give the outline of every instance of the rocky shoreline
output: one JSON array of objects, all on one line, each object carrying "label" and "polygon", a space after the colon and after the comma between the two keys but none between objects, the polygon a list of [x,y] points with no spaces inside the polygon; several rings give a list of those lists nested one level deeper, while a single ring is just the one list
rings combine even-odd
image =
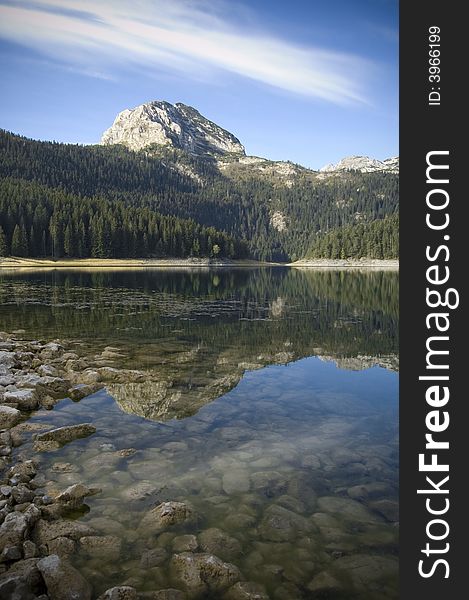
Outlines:
[{"label": "rocky shoreline", "polygon": [[[101,421],[76,423],[60,420],[53,426],[38,418],[61,400],[79,401],[109,385],[145,382],[149,375],[142,371],[114,367],[123,357],[118,348],[108,346],[96,356],[82,355],[85,351],[71,341],[24,341],[16,334],[0,333],[0,597],[12,600],[198,600],[205,598],[225,600],[296,600],[300,597],[334,597],[346,593],[352,577],[353,589],[360,591],[380,590],[378,581],[394,581],[398,564],[393,552],[398,519],[398,503],[387,499],[388,482],[367,478],[365,484],[342,488],[342,496],[331,496],[324,489],[319,497],[307,485],[269,468],[279,464],[275,456],[250,455],[251,442],[244,443],[239,453],[255,466],[251,472],[241,460],[223,462],[213,470],[207,499],[209,512],[220,511],[221,517],[204,523],[206,506],[190,490],[200,490],[200,481],[187,473],[188,487],[179,488],[174,481],[162,495],[158,490],[164,487],[161,474],[173,453],[190,451],[188,444],[162,436],[157,443],[164,451],[153,452],[144,467],[145,478],[128,479],[129,487],[120,492],[124,509],[131,511],[141,499],[141,511],[125,536],[116,514],[104,512],[89,521],[78,519],[87,511],[86,498],[94,496],[92,511],[105,500],[107,480],[101,475],[110,465],[126,482],[123,462],[131,462],[143,450],[138,447],[117,447],[104,436],[98,442],[101,452],[87,461],[85,469],[76,469],[59,457],[61,448],[79,446],[80,439],[103,434]],[[303,468],[331,470],[337,462],[360,474],[366,469],[383,471],[384,463],[374,457],[366,468],[359,452],[326,448],[322,454],[304,456],[302,462]],[[235,440],[240,428],[233,425],[221,429]],[[243,503],[229,510],[227,499],[239,496]],[[255,542],[248,555],[243,544],[254,533]],[[263,584],[273,579],[279,583],[272,594]],[[281,567],[287,552],[298,558]],[[385,588],[381,598],[393,597],[393,588]],[[155,457],[160,469],[147,471]],[[261,569],[261,584],[250,579],[257,579],[256,569]],[[324,539],[324,549],[317,545],[316,536]],[[93,421],[93,412],[88,412],[83,421]],[[337,424],[332,422],[332,437],[337,436]],[[47,458],[59,452],[53,465]],[[51,472],[61,475],[51,483]],[[142,459],[133,466],[141,471]]]},{"label": "rocky shoreline", "polygon": [[[204,532],[209,539],[201,542],[201,552],[193,552],[200,546],[194,535],[178,536],[177,552],[170,560],[171,580],[180,583],[181,589],[169,588],[142,592],[129,585],[118,585],[99,595],[94,592],[92,586],[71,562],[77,550],[84,550],[91,557],[103,554],[119,557],[121,540],[114,535],[101,535],[91,527],[76,520],[76,515],[84,506],[85,497],[101,493],[99,489],[90,487],[79,481],[51,496],[46,493],[46,479],[41,470],[40,455],[95,433],[96,429],[90,422],[50,429],[33,434],[35,455],[13,463],[11,457],[15,449],[23,444],[23,435],[33,429],[28,422],[31,412],[41,408],[50,409],[60,400],[66,398],[76,401],[94,393],[104,386],[103,380],[138,379],[143,375],[137,371],[120,371],[106,366],[93,369],[87,360],[67,351],[60,342],[25,341],[8,334],[0,333],[0,598],[7,600],[133,600],[184,600],[215,593],[229,600],[253,599],[269,600],[261,585],[244,581],[238,568],[209,552],[215,537],[221,549],[229,540],[218,540],[218,530]],[[148,512],[144,520],[145,530],[160,534],[171,526],[195,520],[196,516],[189,503],[169,501],[161,503]],[[151,569],[167,558],[162,548],[156,547],[145,554],[146,566]],[[129,454],[136,450],[126,449]]]}]

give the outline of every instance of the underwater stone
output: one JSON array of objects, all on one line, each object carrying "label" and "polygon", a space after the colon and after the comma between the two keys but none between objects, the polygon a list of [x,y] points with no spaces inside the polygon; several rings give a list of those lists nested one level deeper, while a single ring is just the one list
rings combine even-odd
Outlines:
[{"label": "underwater stone", "polygon": [[241,543],[235,538],[230,536],[220,529],[216,528],[211,528],[201,532],[199,535],[199,540],[201,548],[207,553],[214,554],[225,560],[231,560],[240,555],[242,551]]},{"label": "underwater stone", "polygon": [[173,556],[170,563],[172,577],[191,594],[200,595],[210,592],[219,592],[224,590],[232,585],[242,578],[239,570],[235,565],[224,562],[216,556],[209,554],[195,554],[187,552]]},{"label": "underwater stone", "polygon": [[141,528],[145,530],[157,531],[161,531],[169,527],[192,519],[194,515],[191,507],[185,503],[171,501],[162,503],[147,513],[141,523]]},{"label": "underwater stone", "polygon": [[250,484],[249,475],[247,471],[241,470],[233,470],[228,472],[223,475],[222,486],[225,493],[229,495],[248,492],[250,488]]}]

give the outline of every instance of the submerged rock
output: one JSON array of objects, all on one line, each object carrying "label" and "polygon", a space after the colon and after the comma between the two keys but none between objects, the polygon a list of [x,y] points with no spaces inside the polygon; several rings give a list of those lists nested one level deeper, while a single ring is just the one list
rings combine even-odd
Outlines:
[{"label": "submerged rock", "polygon": [[345,556],[337,559],[334,563],[335,567],[348,573],[352,579],[357,589],[362,590],[366,589],[370,584],[380,579],[396,575],[398,570],[398,561],[395,557],[389,556],[390,557],[362,554],[354,554],[356,555]]},{"label": "submerged rock", "polygon": [[197,596],[205,594],[209,592],[222,592],[241,579],[241,574],[239,570],[235,565],[224,562],[216,556],[209,554],[195,554],[187,552],[173,556],[170,565],[171,573],[173,580],[192,595]]},{"label": "submerged rock", "polygon": [[199,540],[201,548],[207,553],[214,554],[225,560],[231,560],[240,555],[242,551],[241,543],[235,538],[230,536],[219,528],[210,528],[199,534]]},{"label": "submerged rock", "polygon": [[266,592],[265,588],[261,585],[254,582],[247,581],[243,582],[238,582],[232,587],[228,591],[223,597],[223,600],[269,600],[269,597]]},{"label": "submerged rock", "polygon": [[139,597],[142,600],[187,600],[187,595],[183,592],[179,590],[171,588],[150,592],[145,592],[140,594]]},{"label": "submerged rock", "polygon": [[187,503],[170,501],[172,502],[163,502],[146,514],[141,523],[141,528],[145,530],[151,530],[152,532],[161,531],[171,526],[191,520],[195,517],[192,509]]},{"label": "submerged rock", "polygon": [[284,474],[274,471],[260,471],[252,474],[251,477],[252,488],[257,491],[262,492],[264,496],[271,498],[283,494],[287,491],[288,481]]},{"label": "submerged rock", "polygon": [[153,483],[149,481],[142,480],[134,483],[128,487],[123,490],[120,495],[124,500],[129,502],[136,501],[141,501],[150,496],[159,490],[160,488]]},{"label": "submerged rock", "polygon": [[352,499],[333,496],[328,497],[321,497],[318,501],[318,506],[320,510],[329,513],[335,513],[339,515],[344,519],[366,523],[381,522],[381,518],[374,514],[361,503]]},{"label": "submerged rock", "polygon": [[248,492],[250,488],[250,484],[249,475],[247,471],[238,469],[234,469],[225,473],[223,476],[222,485],[224,492],[229,495],[243,493]]},{"label": "submerged rock", "polygon": [[197,550],[199,544],[197,539],[195,535],[189,535],[184,535],[178,536],[173,539],[172,545],[174,553],[178,553]]},{"label": "submerged rock", "polygon": [[90,557],[101,557],[110,560],[116,560],[120,557],[122,542],[119,537],[110,535],[104,536],[88,536],[80,538],[80,545]]},{"label": "submerged rock", "polygon": [[62,492],[56,496],[55,501],[65,505],[69,508],[78,508],[83,502],[84,498],[99,493],[101,490],[97,488],[90,488],[86,486],[81,483],[71,485]]},{"label": "submerged rock", "polygon": [[38,561],[37,566],[45,581],[48,595],[51,600],[91,600],[91,587],[79,572],[67,561],[56,555],[51,555]]},{"label": "submerged rock", "polygon": [[399,503],[395,501],[384,499],[373,502],[369,503],[371,508],[376,511],[380,514],[385,517],[385,519],[391,522],[399,522]]},{"label": "submerged rock", "polygon": [[109,589],[104,592],[101,596],[99,596],[98,600],[137,600],[138,596],[135,588],[130,586],[118,586]]},{"label": "submerged rock", "polygon": [[338,591],[342,589],[342,584],[332,575],[326,571],[322,571],[314,577],[307,587],[308,590],[316,594],[321,594],[327,597],[327,595]]},{"label": "submerged rock", "polygon": [[152,549],[148,550],[143,553],[140,561],[140,565],[142,569],[147,569],[159,566],[164,563],[167,559],[168,553],[166,549],[162,547],[157,547]]},{"label": "submerged rock", "polygon": [[259,532],[262,538],[267,540],[276,542],[287,541],[293,541],[299,536],[311,532],[313,525],[309,520],[302,516],[297,514],[292,511],[280,506],[272,505],[266,509],[263,519],[259,527]]}]

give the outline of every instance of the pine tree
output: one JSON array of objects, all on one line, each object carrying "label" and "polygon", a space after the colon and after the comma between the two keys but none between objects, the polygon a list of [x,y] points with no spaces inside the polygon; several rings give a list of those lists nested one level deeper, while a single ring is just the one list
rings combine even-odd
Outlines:
[{"label": "pine tree", "polygon": [[11,252],[13,256],[25,257],[28,256],[28,243],[26,233],[24,227],[17,224],[13,232],[11,247]]},{"label": "pine tree", "polygon": [[2,227],[0,225],[0,257],[4,257],[8,255],[8,249],[6,236]]}]

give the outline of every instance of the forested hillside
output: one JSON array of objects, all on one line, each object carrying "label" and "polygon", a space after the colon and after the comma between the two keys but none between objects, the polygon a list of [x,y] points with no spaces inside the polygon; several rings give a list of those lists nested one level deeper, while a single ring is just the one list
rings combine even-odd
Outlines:
[{"label": "forested hillside", "polygon": [[[225,173],[214,158],[194,156],[180,150],[154,147],[135,152],[120,146],[82,146],[35,141],[0,131],[0,177],[8,180],[2,190],[2,211],[0,218],[10,252],[16,228],[15,240],[29,236],[28,251],[38,254],[54,252],[56,256],[102,255],[122,256],[126,251],[131,256],[143,252],[142,256],[213,254],[213,245],[219,246],[219,256],[244,256],[247,252],[252,258],[286,261],[304,257],[319,239],[328,232],[357,222],[368,223],[398,212],[398,178],[395,174],[350,172],[325,174],[300,169],[287,178],[275,174],[275,162],[271,173],[262,172],[254,166],[247,168],[234,160]],[[26,207],[36,193],[42,198],[32,212]],[[111,237],[115,241],[104,251],[101,242],[93,243],[101,236],[105,245]],[[163,239],[159,224],[165,222],[164,231],[172,231]],[[181,235],[184,241],[180,246],[181,234],[175,232],[176,228],[193,233]],[[8,186],[15,187],[16,192],[11,196]],[[95,233],[102,228],[103,235]],[[48,217],[41,216],[45,209]]]},{"label": "forested hillside", "polygon": [[123,202],[77,196],[30,181],[7,178],[0,181],[0,256],[13,255],[23,257],[32,256],[116,258],[135,257],[213,257],[242,258],[247,256],[247,245],[234,239],[230,236],[211,227],[204,227],[192,221],[169,216],[162,216],[146,207],[126,206]]},{"label": "forested hillside", "polygon": [[399,254],[399,218],[397,214],[380,220],[376,220],[369,223],[352,225],[341,228],[336,228],[317,238],[307,255],[310,258],[326,258],[339,259],[367,257],[377,259],[384,259],[397,258]]}]

